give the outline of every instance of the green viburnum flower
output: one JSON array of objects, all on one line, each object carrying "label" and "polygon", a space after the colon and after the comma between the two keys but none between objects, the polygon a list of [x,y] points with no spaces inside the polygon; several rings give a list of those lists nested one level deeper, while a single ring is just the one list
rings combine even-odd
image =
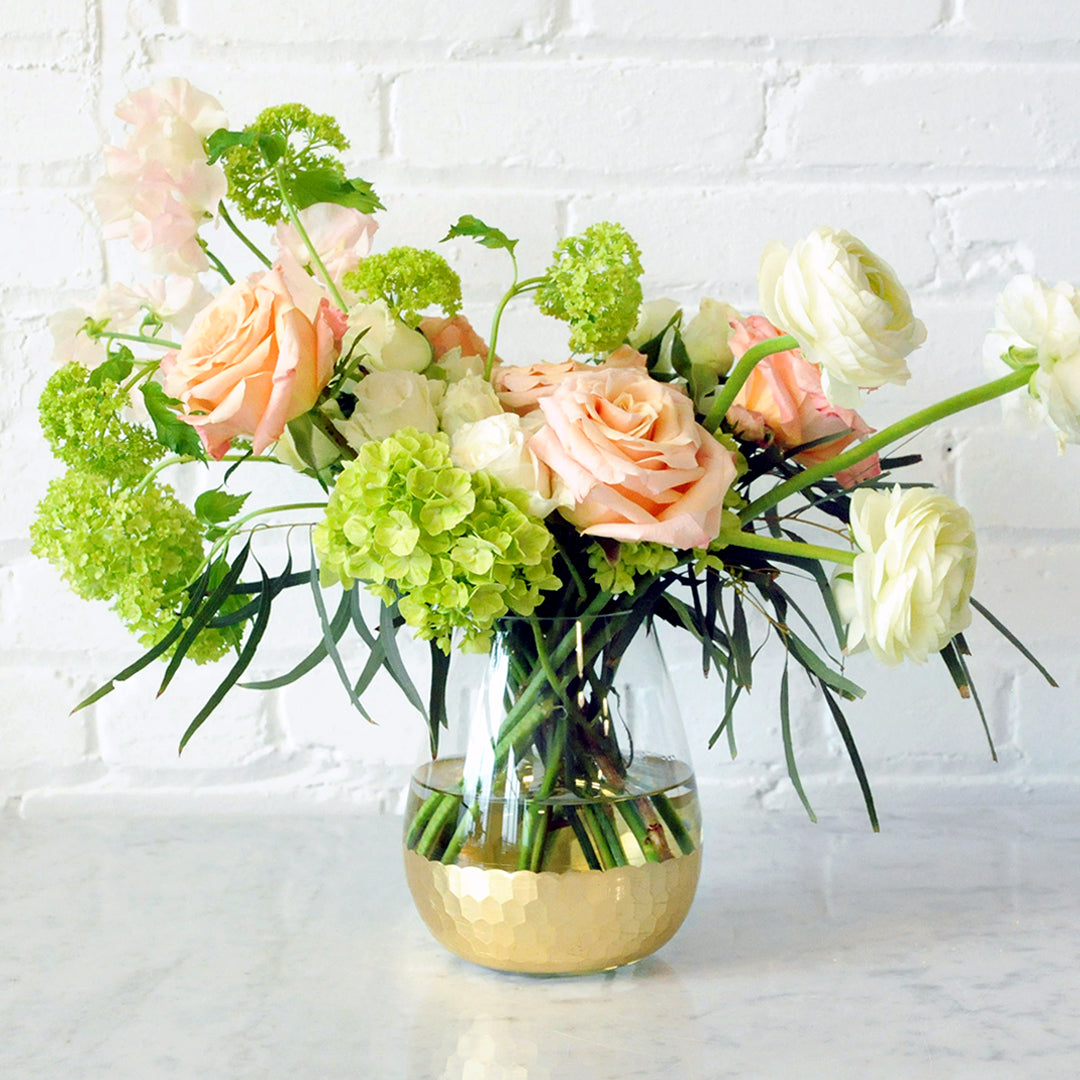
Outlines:
[{"label": "green viburnum flower", "polygon": [[[259,136],[261,141],[230,146],[221,161],[228,181],[228,196],[246,218],[260,220],[273,225],[287,216],[274,174],[264,155],[267,146],[273,147],[288,188],[298,174],[331,187],[345,182],[345,168],[337,155],[350,146],[333,117],[325,114],[317,114],[302,104],[290,103],[264,109],[243,132]],[[303,191],[291,191],[294,200],[300,208],[318,199],[302,199]]]},{"label": "green viburnum flower", "polygon": [[[73,468],[62,477],[51,482],[30,531],[33,553],[50,561],[77,595],[85,599],[111,601],[112,608],[145,648],[153,646],[172,628],[183,606],[186,585],[195,577],[203,560],[202,529],[192,512],[167,489],[153,484],[140,491],[114,490],[107,475]],[[209,628],[200,633],[187,655],[199,663],[220,658],[236,636]]]},{"label": "green viburnum flower", "polygon": [[356,459],[342,471],[313,538],[324,584],[340,583],[347,587],[360,580],[388,604],[398,600],[400,613],[420,638],[433,640],[448,653],[455,629],[464,632],[463,649],[484,650],[488,645],[493,622],[507,612],[529,616],[540,602],[542,592],[561,586],[552,566],[554,540],[545,525],[527,512],[527,497],[481,472],[470,474],[452,465],[447,437],[406,428],[385,439],[363,444]]},{"label": "green viburnum flower", "polygon": [[76,363],[69,363],[52,375],[44,389],[38,406],[41,426],[54,455],[69,466],[99,474],[121,485],[136,483],[165,452],[150,430],[120,418],[129,403],[127,394],[118,383],[102,378],[93,383],[96,374]]},{"label": "green viburnum flower", "polygon": [[461,279],[443,257],[431,250],[397,246],[384,253],[366,256],[357,269],[344,276],[345,287],[363,296],[369,303],[379,299],[385,300],[392,313],[414,329],[419,325],[422,310],[438,306],[448,318],[457,315],[461,307]]},{"label": "green viburnum flower", "polygon": [[655,576],[678,565],[678,557],[672,548],[655,542],[641,541],[620,543],[607,548],[598,543],[591,544],[588,553],[589,563],[596,581],[600,588],[615,595],[634,592],[639,579]]},{"label": "green viburnum flower", "polygon": [[569,323],[571,327],[570,347],[576,352],[610,352],[622,344],[635,326],[642,301],[640,252],[636,244],[623,227],[615,223],[603,222],[589,227],[581,234],[564,239],[556,246],[545,282],[536,295],[536,302],[542,312]]}]

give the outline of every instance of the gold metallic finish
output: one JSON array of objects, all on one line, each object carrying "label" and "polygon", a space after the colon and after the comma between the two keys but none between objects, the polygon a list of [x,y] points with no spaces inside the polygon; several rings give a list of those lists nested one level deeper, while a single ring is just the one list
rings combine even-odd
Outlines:
[{"label": "gold metallic finish", "polygon": [[570,870],[562,872],[511,871],[474,866],[444,865],[408,850],[404,852],[406,875],[417,909],[438,942],[467,961],[498,970],[537,974],[578,974],[605,970],[643,958],[663,946],[681,925],[691,905],[700,873],[700,847],[688,854],[661,862],[599,870]]}]

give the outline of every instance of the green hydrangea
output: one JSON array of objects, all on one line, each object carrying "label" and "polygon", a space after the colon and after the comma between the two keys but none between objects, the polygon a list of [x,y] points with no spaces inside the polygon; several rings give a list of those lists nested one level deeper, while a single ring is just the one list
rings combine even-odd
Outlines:
[{"label": "green hydrangea", "polygon": [[570,347],[577,352],[609,352],[622,344],[636,324],[642,300],[640,252],[636,244],[623,227],[615,223],[603,222],[587,228],[582,234],[565,239],[556,246],[545,282],[536,295],[536,303],[544,313],[569,323],[571,328]]},{"label": "green hydrangea", "polygon": [[370,255],[361,262],[358,268],[344,277],[345,286],[366,298],[368,302],[383,298],[393,313],[414,328],[419,325],[422,311],[438,306],[448,318],[457,315],[461,308],[461,279],[443,257],[430,250],[399,246],[380,254]]},{"label": "green hydrangea", "polygon": [[470,474],[452,464],[447,436],[422,434],[407,427],[387,439],[365,443],[339,476],[322,521],[315,529],[314,540],[324,584],[364,582],[387,603],[397,600],[401,614],[419,638],[433,640],[448,653],[455,630],[463,632],[463,649],[486,649],[494,620],[508,613],[531,615],[545,591],[561,586],[553,570],[554,539],[542,522],[528,514],[525,494],[507,489],[485,473]]},{"label": "green hydrangea", "polygon": [[120,417],[129,403],[127,393],[116,382],[101,378],[94,382],[95,374],[75,362],[59,369],[47,382],[39,402],[39,413],[42,430],[55,456],[70,466],[106,477],[121,485],[137,482],[166,451],[149,430]]},{"label": "green hydrangea", "polygon": [[641,541],[603,545],[593,542],[588,551],[589,563],[596,581],[600,588],[615,595],[634,592],[640,579],[653,577],[676,566],[679,559],[672,548],[655,542]]},{"label": "green hydrangea", "polygon": [[[166,488],[152,484],[141,490],[114,490],[107,476],[87,470],[73,469],[51,482],[30,531],[33,553],[52,562],[78,597],[106,601],[145,648],[156,644],[174,624],[186,598],[185,587],[196,575],[203,560],[202,530],[193,513]],[[230,636],[209,628],[200,634],[188,654],[198,662],[217,659],[229,648]]]}]

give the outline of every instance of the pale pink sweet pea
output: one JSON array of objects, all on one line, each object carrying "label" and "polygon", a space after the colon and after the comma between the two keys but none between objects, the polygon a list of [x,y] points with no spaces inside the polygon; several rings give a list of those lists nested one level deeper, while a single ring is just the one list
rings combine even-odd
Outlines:
[{"label": "pale pink sweet pea", "polygon": [[[355,209],[332,203],[316,203],[298,212],[299,219],[334,284],[340,284],[344,275],[355,269],[361,260],[370,253],[373,236],[379,226],[374,217]],[[276,226],[275,241],[280,251],[288,250],[302,267],[311,264],[311,256],[297,229],[289,221],[282,221]]]},{"label": "pale pink sweet pea", "polygon": [[538,405],[547,423],[529,441],[529,448],[548,468],[573,505],[561,511],[582,533],[625,541],[652,541],[680,549],[707,546],[720,532],[724,497],[737,474],[732,454],[696,421],[692,401],[678,388],[654,380],[637,366],[596,368],[567,375]]},{"label": "pale pink sweet pea", "polygon": [[[741,388],[727,416],[728,422],[740,436],[751,441],[764,442],[770,437],[781,448],[790,449],[845,431],[849,433],[795,455],[798,463],[808,466],[831,460],[855,441],[874,432],[855,411],[833,405],[823,394],[820,369],[803,358],[800,350],[795,349],[767,356],[757,364]],[[752,346],[780,335],[780,331],[763,316],[752,316],[744,320],[732,319],[729,344],[736,361]],[[846,488],[881,474],[878,454],[873,454],[850,468],[836,474],[836,480]]]},{"label": "pale pink sweet pea", "polygon": [[115,113],[121,119],[139,128],[153,123],[163,118],[177,119],[188,125],[202,138],[227,125],[227,117],[219,102],[210,95],[194,87],[185,79],[174,77],[160,81],[153,86],[133,92],[116,106]]},{"label": "pale pink sweet pea", "polygon": [[236,436],[250,436],[256,455],[281,436],[287,422],[312,408],[331,376],[345,326],[344,316],[323,297],[315,308],[302,309],[278,269],[259,273],[226,288],[214,302],[196,317],[178,352],[171,353],[162,363],[165,391],[182,402],[186,410],[184,417],[198,432],[210,456],[220,460]]}]

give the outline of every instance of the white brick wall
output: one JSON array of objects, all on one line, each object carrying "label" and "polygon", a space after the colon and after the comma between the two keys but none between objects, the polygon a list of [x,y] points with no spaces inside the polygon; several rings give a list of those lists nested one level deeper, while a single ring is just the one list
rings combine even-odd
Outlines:
[{"label": "white brick wall", "polygon": [[[541,267],[556,237],[608,216],[622,220],[641,241],[649,293],[694,301],[705,293],[754,309],[756,258],[769,238],[794,239],[819,222],[849,227],[894,263],[931,332],[907,391],[883,390],[865,411],[878,424],[981,378],[980,339],[997,289],[1019,270],[1080,282],[1077,170],[1080,166],[1080,8],[1071,0],[1012,5],[992,0],[921,0],[883,5],[798,0],[662,3],[651,0],[462,0],[303,4],[265,0],[254,19],[246,7],[199,0],[45,0],[11,7],[0,28],[0,223],[0,462],[0,798],[33,798],[36,806],[86,800],[133,806],[284,796],[307,803],[393,805],[401,782],[425,745],[422,724],[386,686],[374,693],[377,729],[353,715],[329,668],[278,695],[235,694],[179,760],[174,746],[213,674],[190,671],[158,702],[150,673],[74,718],[69,705],[133,656],[132,644],[105,611],[74,599],[27,549],[33,507],[54,467],[36,430],[32,407],[51,368],[47,317],[132,266],[122,251],[100,245],[89,197],[102,138],[119,130],[110,109],[125,91],[177,73],[219,96],[237,125],[267,104],[294,99],[337,114],[352,141],[351,164],[376,185],[389,208],[378,243],[434,243],[461,212],[475,212],[520,236],[523,268]],[[878,789],[917,788],[926,799],[1080,784],[1080,741],[1075,734],[1080,592],[1080,450],[1059,458],[1046,435],[1037,442],[1004,427],[993,404],[922,437],[923,479],[940,483],[970,506],[983,532],[978,595],[1043,652],[1064,686],[1052,693],[994,633],[978,625],[970,633],[1001,762],[990,764],[975,712],[956,697],[942,668],[882,670],[860,657],[850,667],[871,693],[850,715]],[[765,659],[751,705],[739,716],[739,760],[703,746],[716,721],[716,690],[681,653],[676,666],[700,775],[739,797],[789,805],[775,705],[775,659]],[[799,689],[792,700],[807,788],[823,810],[851,801],[850,771],[819,700]],[[476,322],[484,324],[501,289],[499,255],[461,244],[448,253],[463,275]],[[563,335],[525,307],[510,311],[503,350],[524,359],[558,356]],[[315,632],[302,607],[259,663],[270,674],[304,652]]]}]

